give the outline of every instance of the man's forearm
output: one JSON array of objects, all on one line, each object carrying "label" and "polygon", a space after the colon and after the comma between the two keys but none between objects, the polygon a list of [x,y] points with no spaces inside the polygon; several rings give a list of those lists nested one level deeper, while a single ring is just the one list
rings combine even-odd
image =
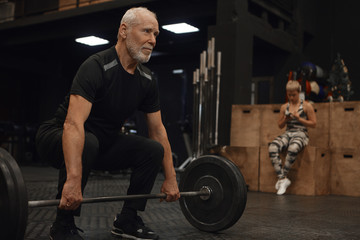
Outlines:
[{"label": "man's forearm", "polygon": [[168,140],[165,141],[160,144],[162,144],[164,148],[164,152],[163,167],[166,180],[167,179],[172,178],[176,178],[176,175],[173,163],[172,153],[170,145],[168,141]]},{"label": "man's forearm", "polygon": [[84,144],[84,128],[73,123],[69,122],[64,122],[64,129],[62,139],[62,143],[65,163],[67,174],[67,179],[77,178],[75,179],[81,178],[82,174],[82,155]]},{"label": "man's forearm", "polygon": [[173,164],[172,153],[170,144],[168,140],[166,132],[161,134],[155,135],[150,135],[150,138],[154,140],[159,142],[163,146],[164,150],[163,168],[165,176],[166,179],[173,178],[177,177],[176,176],[176,175]]}]

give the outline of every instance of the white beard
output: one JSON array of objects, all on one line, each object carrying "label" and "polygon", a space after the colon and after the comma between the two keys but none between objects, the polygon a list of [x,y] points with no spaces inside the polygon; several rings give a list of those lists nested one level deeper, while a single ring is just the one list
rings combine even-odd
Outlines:
[{"label": "white beard", "polygon": [[141,51],[143,47],[144,46],[139,47],[134,44],[134,43],[131,39],[127,39],[126,44],[126,45],[131,57],[137,61],[141,63],[146,63],[150,60],[151,54],[147,55],[146,55]]}]

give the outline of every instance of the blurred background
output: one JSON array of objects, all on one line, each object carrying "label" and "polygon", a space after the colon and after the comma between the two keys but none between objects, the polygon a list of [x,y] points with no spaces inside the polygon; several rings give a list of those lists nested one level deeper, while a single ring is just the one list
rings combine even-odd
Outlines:
[{"label": "blurred background", "polygon": [[[176,160],[176,165],[181,164],[189,155],[184,138],[184,133],[191,137],[193,104],[193,71],[199,67],[200,53],[207,49],[208,39],[215,37],[215,49],[222,52],[219,133],[219,145],[229,145],[231,106],[235,104],[259,104],[282,103],[286,101],[284,86],[290,77],[302,78],[308,82],[307,98],[313,102],[340,101],[356,101],[360,99],[360,61],[357,56],[360,49],[358,38],[360,16],[358,12],[360,2],[347,0],[158,0],[0,0],[0,145],[10,151],[21,165],[45,165],[37,156],[34,144],[34,138],[37,128],[41,122],[52,117],[58,105],[62,102],[70,87],[74,76],[81,63],[92,54],[110,47],[116,43],[117,30],[122,16],[129,7],[144,6],[157,13],[161,33],[157,40],[157,46],[147,66],[152,70],[159,84],[163,119]],[[147,135],[142,113],[136,113],[129,121],[126,131],[137,134]],[[197,28],[197,32],[178,34],[162,29],[163,25],[186,22]],[[110,41],[107,45],[89,46],[75,42],[76,38],[93,35]],[[334,67],[339,65],[340,58],[342,71],[337,80],[331,74]],[[340,92],[333,89],[341,84],[346,84],[346,90]],[[332,95],[337,98],[329,99]],[[340,94],[343,98],[337,99]]]}]

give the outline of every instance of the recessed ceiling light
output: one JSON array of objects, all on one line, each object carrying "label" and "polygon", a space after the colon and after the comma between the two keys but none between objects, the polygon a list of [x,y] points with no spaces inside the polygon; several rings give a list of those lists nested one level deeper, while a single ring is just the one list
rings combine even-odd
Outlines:
[{"label": "recessed ceiling light", "polygon": [[175,69],[171,72],[174,74],[181,74],[185,71],[182,69]]},{"label": "recessed ceiling light", "polygon": [[84,37],[75,39],[76,42],[91,46],[94,46],[108,44],[109,42],[108,40],[104,39],[94,36],[87,36],[89,37]]},{"label": "recessed ceiling light", "polygon": [[163,25],[162,28],[175,33],[178,34],[194,32],[198,32],[199,30],[199,29],[193,26],[186,23],[179,23],[175,24]]}]

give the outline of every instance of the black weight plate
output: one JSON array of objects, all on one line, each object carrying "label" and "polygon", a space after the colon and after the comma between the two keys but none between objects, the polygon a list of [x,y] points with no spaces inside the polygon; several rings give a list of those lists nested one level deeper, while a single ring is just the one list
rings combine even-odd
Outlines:
[{"label": "black weight plate", "polygon": [[236,223],[242,215],[246,205],[247,197],[247,191],[245,182],[241,173],[235,164],[229,160],[223,157],[212,155],[206,155],[200,157],[192,162],[185,170],[181,176],[179,187],[181,192],[194,191],[199,191],[201,187],[206,186],[210,188],[212,192],[210,198],[206,200],[201,199],[201,197],[192,197],[180,198],[180,203],[181,209],[185,217],[192,225],[200,230],[208,232],[216,232],[227,229]]},{"label": "black weight plate", "polygon": [[1,212],[0,225],[0,239],[10,239],[19,240],[24,238],[27,223],[28,209],[28,204],[26,187],[20,170],[14,158],[4,149],[0,148],[0,208]]}]

